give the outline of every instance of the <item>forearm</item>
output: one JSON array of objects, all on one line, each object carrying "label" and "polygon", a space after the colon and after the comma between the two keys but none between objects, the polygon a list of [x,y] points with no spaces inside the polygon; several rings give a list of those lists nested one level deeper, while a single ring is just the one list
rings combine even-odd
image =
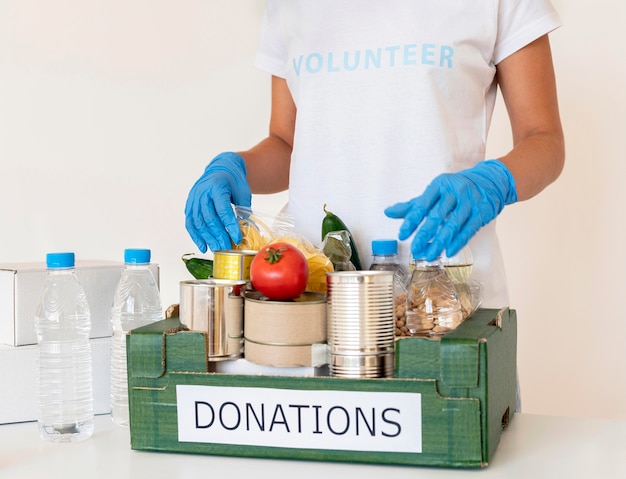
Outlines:
[{"label": "forearm", "polygon": [[291,146],[277,136],[269,136],[250,149],[239,153],[245,160],[247,172],[247,180],[253,193],[258,194],[268,194],[280,192],[286,190],[289,184],[289,170],[291,154]]},{"label": "forearm", "polygon": [[565,156],[565,151],[563,135],[559,128],[555,131],[547,131],[534,133],[529,135],[517,143],[510,153],[498,159],[505,164],[515,179],[515,184],[519,202],[532,198],[557,179],[563,169]]}]

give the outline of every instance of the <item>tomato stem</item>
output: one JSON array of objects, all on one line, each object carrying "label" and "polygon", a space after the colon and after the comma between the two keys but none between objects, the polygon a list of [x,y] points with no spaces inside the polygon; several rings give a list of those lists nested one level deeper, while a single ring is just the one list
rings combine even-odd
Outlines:
[{"label": "tomato stem", "polygon": [[270,247],[266,250],[266,253],[264,259],[270,263],[270,264],[274,264],[278,262],[279,262],[283,255],[282,252],[286,249],[282,248],[278,248]]}]

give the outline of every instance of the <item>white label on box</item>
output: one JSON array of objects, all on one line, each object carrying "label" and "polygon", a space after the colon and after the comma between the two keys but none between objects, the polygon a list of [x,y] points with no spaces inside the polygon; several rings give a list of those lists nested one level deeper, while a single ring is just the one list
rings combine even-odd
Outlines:
[{"label": "white label on box", "polygon": [[417,393],[387,392],[304,390],[291,390],[267,388],[227,387],[192,385],[177,385],[178,441],[191,442],[292,448],[361,451],[422,453],[421,395]]}]

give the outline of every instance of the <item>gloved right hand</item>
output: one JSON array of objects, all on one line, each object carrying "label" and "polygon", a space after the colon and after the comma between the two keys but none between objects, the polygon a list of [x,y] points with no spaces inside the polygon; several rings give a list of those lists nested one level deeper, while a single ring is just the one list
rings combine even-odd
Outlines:
[{"label": "gloved right hand", "polygon": [[211,251],[231,249],[231,240],[236,244],[240,243],[242,239],[241,229],[232,208],[231,203],[238,206],[251,207],[251,189],[246,179],[246,168],[244,160],[239,154],[232,152],[226,152],[220,154],[213,159],[206,168],[204,173],[196,182],[191,189],[185,206],[186,228],[192,239],[201,252],[205,253],[208,247]]},{"label": "gloved right hand", "polygon": [[431,261],[445,252],[450,257],[458,253],[469,241],[477,231],[496,217],[506,205],[514,203],[518,200],[514,177],[505,164],[498,160],[479,161],[474,167],[454,173],[441,174],[432,181],[422,195],[411,200],[388,207],[384,212],[388,217],[405,219],[399,231],[399,240],[405,240],[416,231],[411,247],[413,258],[424,258]]}]

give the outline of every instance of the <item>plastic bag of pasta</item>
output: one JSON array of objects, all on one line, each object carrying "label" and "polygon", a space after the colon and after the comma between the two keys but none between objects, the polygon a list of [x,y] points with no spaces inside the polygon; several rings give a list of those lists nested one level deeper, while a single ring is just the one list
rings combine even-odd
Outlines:
[{"label": "plastic bag of pasta", "polygon": [[273,216],[254,211],[249,208],[235,207],[235,211],[242,231],[242,240],[240,244],[233,247],[233,249],[258,251],[271,242],[287,242],[297,247],[306,257],[309,269],[309,276],[306,291],[313,292],[326,293],[327,289],[326,273],[334,271],[333,264],[325,254],[302,235],[295,232],[295,226],[292,218],[282,213]]}]

